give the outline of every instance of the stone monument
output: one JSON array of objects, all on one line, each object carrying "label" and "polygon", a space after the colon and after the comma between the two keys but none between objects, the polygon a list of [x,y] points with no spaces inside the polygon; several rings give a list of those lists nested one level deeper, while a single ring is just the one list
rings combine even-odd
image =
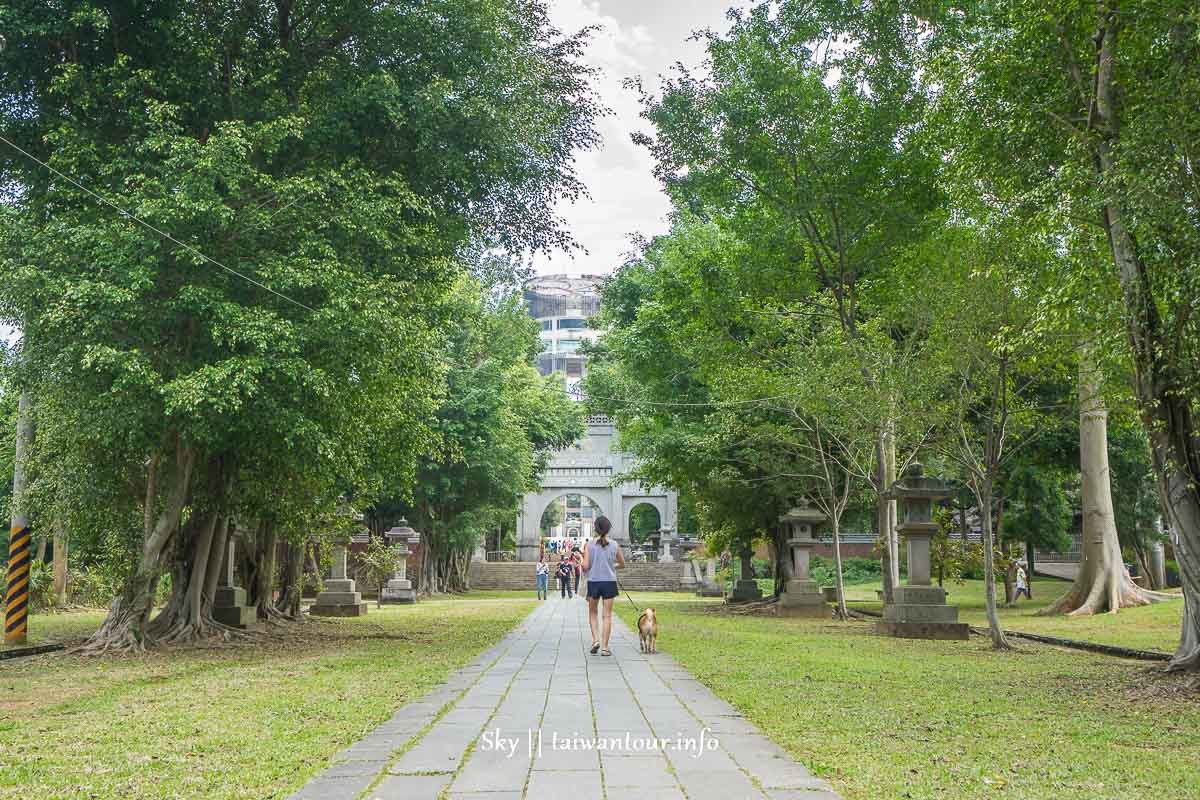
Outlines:
[{"label": "stone monument", "polygon": [[700,584],[696,594],[702,597],[720,597],[724,596],[724,590],[717,578],[717,563],[715,558],[710,557],[703,563],[695,562],[697,570],[699,574]]},{"label": "stone monument", "polygon": [[258,627],[257,608],[246,605],[247,596],[245,588],[235,585],[236,541],[231,525],[230,533],[227,538],[224,559],[218,578],[218,585],[214,594],[212,615],[214,620],[226,626],[241,629],[252,629]]},{"label": "stone monument", "polygon": [[318,616],[353,617],[367,615],[367,604],[362,601],[361,593],[356,590],[354,580],[349,578],[347,572],[347,549],[345,545],[336,545],[333,552],[334,561],[330,578],[325,581],[325,588],[317,597],[314,603],[309,609],[309,613]]},{"label": "stone monument", "polygon": [[676,537],[671,529],[665,528],[660,531],[660,542],[661,550],[658,556],[658,563],[673,563],[675,560],[672,550],[672,545]]},{"label": "stone monument", "polygon": [[810,508],[808,499],[802,499],[800,505],[781,517],[780,521],[787,525],[791,534],[787,542],[790,552],[791,573],[777,607],[777,613],[783,616],[794,616],[820,618],[829,618],[832,612],[818,583],[810,578],[809,565],[811,551],[819,543],[813,534],[817,527],[827,521],[827,515],[814,508]]},{"label": "stone monument", "polygon": [[416,595],[411,582],[407,577],[407,560],[410,553],[410,544],[419,543],[419,534],[407,524],[406,519],[401,519],[400,524],[385,533],[389,545],[393,547],[399,557],[396,572],[381,590],[381,602],[387,604],[411,604],[416,602]]},{"label": "stone monument", "polygon": [[893,604],[885,605],[882,619],[876,623],[876,632],[903,638],[965,640],[969,637],[968,624],[958,622],[958,608],[947,604],[945,590],[931,585],[931,563],[930,542],[938,527],[932,515],[933,503],[954,496],[955,490],[945,481],[924,475],[922,465],[913,462],[888,493],[899,501],[903,520],[897,527],[897,533],[906,540],[908,571],[907,585],[895,587],[893,594]]},{"label": "stone monument", "polygon": [[730,602],[745,602],[762,600],[762,593],[754,576],[752,562],[752,551],[748,549],[740,554],[741,567],[739,576],[730,595]]}]

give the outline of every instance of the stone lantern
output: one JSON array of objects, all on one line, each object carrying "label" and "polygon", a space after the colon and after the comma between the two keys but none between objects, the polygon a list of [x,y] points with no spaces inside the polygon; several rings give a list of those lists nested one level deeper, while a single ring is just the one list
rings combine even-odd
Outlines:
[{"label": "stone lantern", "polygon": [[790,550],[790,576],[780,600],[778,611],[779,615],[825,618],[830,616],[830,609],[820,588],[810,575],[809,566],[811,551],[819,543],[814,534],[819,526],[828,520],[827,514],[810,507],[808,499],[802,499],[799,506],[792,509],[779,520],[789,527],[790,536],[786,543]]},{"label": "stone lantern", "polygon": [[401,519],[399,525],[385,532],[385,536],[390,546],[394,548],[398,557],[397,571],[381,590],[381,602],[396,604],[411,604],[416,602],[416,596],[411,582],[407,577],[407,560],[410,553],[410,545],[416,545],[420,540],[420,534],[410,527],[405,519]]},{"label": "stone lantern", "polygon": [[[367,614],[367,604],[361,600],[361,593],[356,590],[356,582],[348,576],[348,556],[346,543],[340,542],[333,547],[333,564],[330,577],[324,581],[324,590],[318,594],[314,603],[309,609],[310,614],[321,616],[338,616],[342,617],[363,616]],[[345,497],[338,499],[337,516],[358,521],[362,521],[363,515],[355,511],[349,504]]]},{"label": "stone lantern", "polygon": [[913,462],[893,486],[889,494],[899,501],[902,522],[897,525],[897,533],[907,541],[908,584],[894,588],[893,603],[885,606],[882,620],[875,626],[879,633],[906,638],[967,640],[969,633],[967,624],[958,622],[958,608],[947,604],[945,590],[931,585],[931,540],[939,527],[933,519],[933,504],[956,495],[956,488],[941,479],[925,476],[922,465]]},{"label": "stone lantern", "polygon": [[672,546],[677,538],[672,528],[662,528],[660,531],[660,538],[659,542],[661,549],[658,558],[659,563],[673,563],[675,560],[672,550]]}]

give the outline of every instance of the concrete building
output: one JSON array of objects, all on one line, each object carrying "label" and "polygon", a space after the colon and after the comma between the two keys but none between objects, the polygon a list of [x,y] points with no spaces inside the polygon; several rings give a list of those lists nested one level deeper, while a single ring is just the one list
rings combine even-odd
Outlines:
[{"label": "concrete building", "polygon": [[[639,505],[648,504],[658,512],[660,528],[673,530],[677,527],[678,494],[661,487],[645,487],[635,482],[612,482],[633,465],[630,457],[613,449],[616,431],[606,416],[590,416],[587,421],[587,435],[572,448],[554,454],[543,480],[541,490],[525,496],[517,522],[518,561],[535,561],[543,547],[543,517],[548,507],[561,501],[563,520],[547,527],[546,537],[588,538],[593,535],[594,518],[604,514],[612,523],[611,538],[628,545],[630,513]],[[582,343],[596,339],[600,332],[588,327],[588,321],[599,312],[598,284],[602,276],[551,275],[531,279],[525,286],[524,297],[529,314],[541,324],[543,349],[538,359],[538,370],[544,375],[562,372],[573,389],[586,372],[586,357],[579,352]]]}]

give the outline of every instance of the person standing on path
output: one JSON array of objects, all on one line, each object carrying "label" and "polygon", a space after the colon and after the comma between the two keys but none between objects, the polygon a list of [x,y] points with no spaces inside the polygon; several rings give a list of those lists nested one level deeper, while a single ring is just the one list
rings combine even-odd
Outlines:
[{"label": "person standing on path", "polygon": [[[589,652],[593,654],[599,653],[604,656],[610,656],[609,643],[612,625],[612,608],[618,589],[615,570],[626,565],[620,545],[607,539],[612,524],[607,517],[601,516],[596,520],[595,528],[599,535],[595,541],[588,543],[583,553],[582,568],[587,574],[587,592],[589,611],[589,621],[593,641]],[[603,611],[601,631],[598,613],[601,602]]]},{"label": "person standing on path", "polygon": [[547,599],[548,591],[549,565],[543,553],[536,566],[536,586],[537,596],[539,600],[543,600]]},{"label": "person standing on path", "polygon": [[567,554],[563,553],[560,557],[556,572],[556,576],[560,586],[560,594],[562,598],[566,598],[571,590],[570,580],[571,574],[571,566]]}]

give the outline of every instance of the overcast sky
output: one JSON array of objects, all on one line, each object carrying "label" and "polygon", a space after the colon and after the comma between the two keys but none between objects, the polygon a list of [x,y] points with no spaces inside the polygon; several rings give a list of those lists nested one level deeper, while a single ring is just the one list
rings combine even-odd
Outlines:
[{"label": "overcast sky", "polygon": [[629,236],[633,233],[652,235],[665,231],[668,203],[651,171],[653,164],[646,149],[632,145],[630,133],[645,128],[635,93],[622,88],[624,79],[640,75],[646,88],[657,88],[659,75],[668,72],[677,61],[694,67],[704,59],[702,44],[688,40],[692,31],[709,27],[723,31],[727,28],[725,14],[730,5],[745,5],[737,0],[550,0],[551,20],[563,31],[575,31],[589,25],[600,25],[604,29],[595,35],[587,52],[587,62],[603,71],[595,83],[602,102],[615,113],[601,121],[602,149],[580,155],[577,169],[591,196],[559,209],[573,235],[587,251],[538,257],[534,263],[539,273],[607,274],[619,265],[630,247]]}]

